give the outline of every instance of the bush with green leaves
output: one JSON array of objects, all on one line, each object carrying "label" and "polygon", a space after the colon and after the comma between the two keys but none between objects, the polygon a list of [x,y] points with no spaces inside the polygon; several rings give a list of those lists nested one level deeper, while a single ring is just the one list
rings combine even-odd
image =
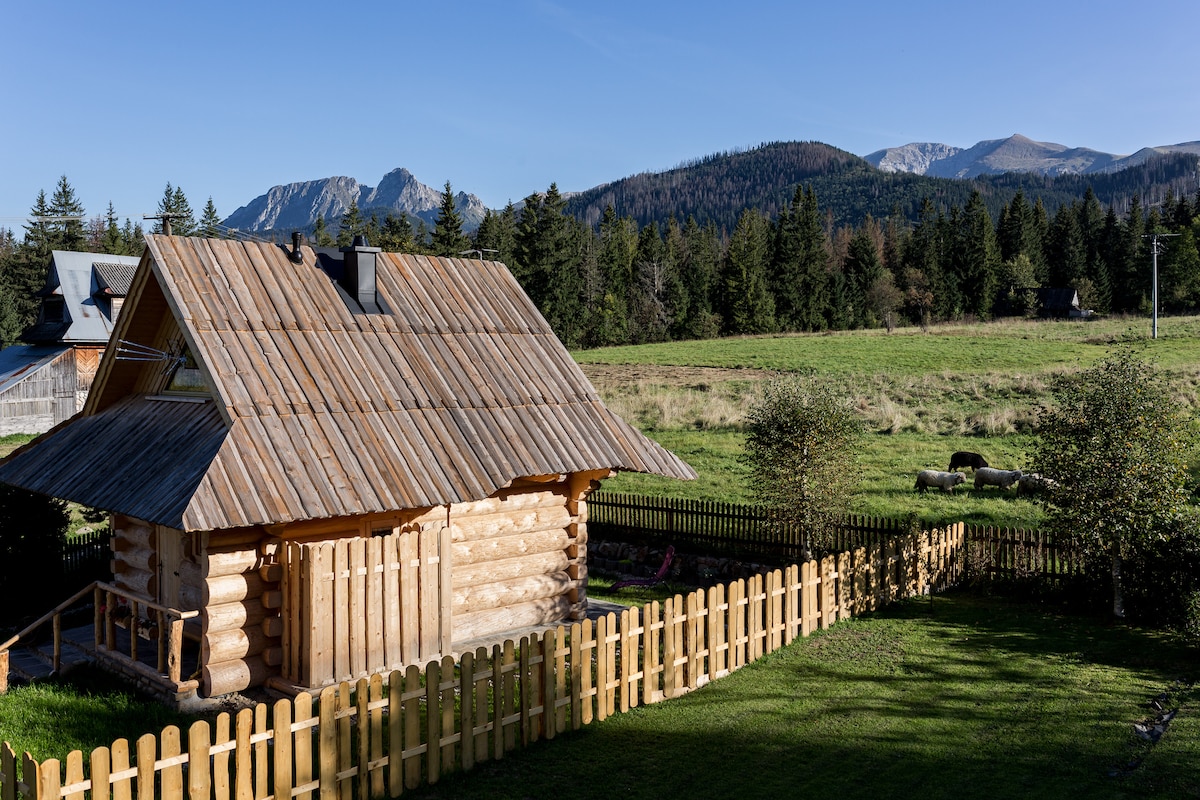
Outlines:
[{"label": "bush with green leaves", "polygon": [[834,522],[845,513],[858,484],[857,446],[865,431],[849,400],[830,384],[810,378],[779,378],[768,383],[760,400],[746,413],[746,459],[753,493],[767,510],[773,524],[796,527],[803,535],[806,549],[812,554],[827,549],[832,539]]},{"label": "bush with green leaves", "polygon": [[[1162,373],[1128,344],[1087,370],[1061,378],[1054,387],[1052,407],[1041,416],[1039,440],[1032,458],[1032,469],[1058,482],[1058,488],[1042,496],[1047,510],[1045,526],[1078,545],[1096,560],[1102,558],[1111,570],[1112,611],[1117,618],[1125,617],[1124,591],[1131,581],[1142,581],[1148,573],[1144,570],[1125,572],[1124,563],[1134,557],[1142,558],[1180,534],[1190,494],[1187,458],[1195,439],[1184,406],[1172,400]],[[1138,586],[1139,596],[1154,590],[1152,586]]]}]

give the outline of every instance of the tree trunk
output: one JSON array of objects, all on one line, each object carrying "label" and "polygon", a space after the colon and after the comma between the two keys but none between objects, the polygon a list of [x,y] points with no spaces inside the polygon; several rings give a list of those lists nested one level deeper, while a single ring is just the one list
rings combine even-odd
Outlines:
[{"label": "tree trunk", "polygon": [[1122,560],[1119,545],[1114,543],[1112,557],[1113,610],[1114,617],[1117,619],[1124,619],[1125,613],[1123,598],[1121,572]]}]

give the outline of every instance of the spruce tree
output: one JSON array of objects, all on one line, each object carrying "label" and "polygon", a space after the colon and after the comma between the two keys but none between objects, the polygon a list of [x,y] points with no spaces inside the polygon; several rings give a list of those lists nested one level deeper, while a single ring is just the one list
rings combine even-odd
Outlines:
[{"label": "spruce tree", "polygon": [[605,209],[600,223],[596,262],[602,283],[602,294],[594,312],[596,316],[590,327],[591,346],[603,346],[629,343],[630,334],[629,302],[632,290],[634,260],[637,250],[638,234],[636,224],[631,218],[618,216],[610,203]]},{"label": "spruce tree", "polygon": [[723,332],[733,335],[767,333],[776,329],[774,299],[768,289],[769,242],[770,226],[765,217],[755,209],[746,209],[742,214],[731,238],[723,267],[722,283],[724,308],[728,311]]},{"label": "spruce tree", "polygon": [[328,229],[324,216],[318,216],[314,224],[313,238],[316,246],[321,247],[334,247],[335,241]]},{"label": "spruce tree", "polygon": [[963,311],[981,318],[987,318],[991,315],[998,285],[997,272],[999,261],[995,240],[995,231],[992,220],[978,190],[972,194],[959,219],[959,225],[955,231],[954,250],[950,260],[959,277],[959,284],[962,288]]},{"label": "spruce tree", "polygon": [[72,251],[81,251],[85,249],[86,239],[83,220],[85,214],[83,206],[78,200],[65,175],[60,177],[48,208],[50,214],[57,218],[50,226],[51,236],[53,240],[53,249]]},{"label": "spruce tree", "polygon": [[102,241],[102,252],[114,255],[129,255],[126,249],[125,242],[121,234],[121,230],[118,225],[115,210],[110,201],[106,213]]},{"label": "spruce tree", "polygon": [[339,222],[339,230],[336,242],[338,247],[347,247],[351,245],[355,236],[364,234],[365,226],[356,199],[352,199],[350,206]]},{"label": "spruce tree", "polygon": [[223,228],[221,220],[210,195],[204,207],[198,233],[202,236],[208,238],[223,238],[221,233]]},{"label": "spruce tree", "polygon": [[434,255],[458,257],[469,247],[469,240],[462,232],[462,219],[455,207],[455,201],[450,181],[446,180],[438,215],[432,235],[430,247]]},{"label": "spruce tree", "polygon": [[714,338],[719,335],[722,323],[721,316],[714,309],[714,299],[717,289],[721,258],[720,236],[714,223],[710,222],[702,228],[694,217],[689,215],[684,228],[684,237],[687,243],[688,260],[680,267],[680,279],[688,293],[687,318],[685,328],[680,338],[703,339]]},{"label": "spruce tree", "polygon": [[380,237],[377,245],[387,252],[412,253],[415,249],[414,236],[412,226],[408,219],[407,215],[401,212],[399,216],[389,212],[386,216],[380,230]]}]

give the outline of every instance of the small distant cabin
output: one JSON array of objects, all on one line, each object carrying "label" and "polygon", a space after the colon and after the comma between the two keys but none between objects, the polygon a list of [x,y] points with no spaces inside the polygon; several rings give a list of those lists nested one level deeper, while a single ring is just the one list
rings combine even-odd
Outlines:
[{"label": "small distant cabin", "polygon": [[1077,289],[1070,287],[1061,288],[1038,288],[1036,293],[1040,316],[1051,318],[1085,318],[1091,315],[1091,310],[1082,309],[1079,295]]},{"label": "small distant cabin", "polygon": [[0,350],[0,435],[42,433],[76,414],[83,406],[139,262],[140,258],[71,251],[53,251],[45,286],[38,293],[40,308],[36,323],[21,335],[25,343]]},{"label": "small distant cabin", "polygon": [[147,246],[84,408],[76,418],[31,442],[0,463],[0,481],[111,512],[114,585],[128,607],[164,607],[198,649],[195,670],[169,685],[177,700],[191,690],[206,698],[266,684],[293,692],[431,660],[516,629],[582,619],[587,611],[587,498],[603,479],[623,469],[691,479],[694,470],[610,411],[503,263],[385,253],[362,242],[340,250],[147,234]]}]

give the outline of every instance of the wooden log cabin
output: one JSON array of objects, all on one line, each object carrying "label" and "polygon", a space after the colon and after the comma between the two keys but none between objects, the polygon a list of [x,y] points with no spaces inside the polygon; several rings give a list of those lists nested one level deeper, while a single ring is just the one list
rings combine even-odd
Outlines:
[{"label": "wooden log cabin", "polygon": [[341,250],[221,240],[150,235],[122,314],[83,411],[0,462],[0,481],[112,512],[113,579],[118,602],[168,610],[200,648],[195,673],[174,681],[177,697],[192,685],[202,698],[269,684],[288,689],[311,688],[440,657],[462,645],[521,628],[583,618],[587,603],[587,496],[615,470],[632,470],[688,479],[693,469],[610,412],[505,266],[497,262],[384,253],[361,242]]}]

